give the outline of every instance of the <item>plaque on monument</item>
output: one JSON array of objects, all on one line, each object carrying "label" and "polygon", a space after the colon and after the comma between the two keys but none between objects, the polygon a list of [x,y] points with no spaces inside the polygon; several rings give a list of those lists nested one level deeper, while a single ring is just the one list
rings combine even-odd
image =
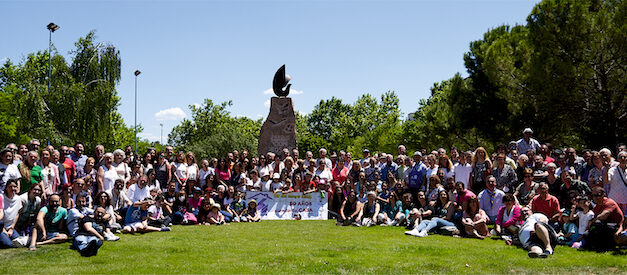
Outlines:
[{"label": "plaque on monument", "polygon": [[272,97],[271,101],[269,114],[261,128],[258,143],[258,154],[265,154],[269,152],[280,154],[284,148],[291,150],[297,148],[296,140],[296,119],[292,99],[288,97],[291,85],[289,82],[291,77],[285,73],[285,64],[276,71],[273,81],[273,89],[277,97]]}]

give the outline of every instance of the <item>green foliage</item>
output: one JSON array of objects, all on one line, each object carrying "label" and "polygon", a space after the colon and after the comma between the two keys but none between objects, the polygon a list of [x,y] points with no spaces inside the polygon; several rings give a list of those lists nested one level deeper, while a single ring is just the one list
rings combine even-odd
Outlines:
[{"label": "green foliage", "polygon": [[15,64],[8,60],[0,69],[0,131],[0,143],[5,144],[9,142],[25,142],[32,138],[48,141],[53,145],[72,144],[76,141],[81,141],[89,148],[94,148],[98,144],[103,144],[108,151],[130,143],[133,139],[133,129],[126,126],[117,110],[119,99],[117,95],[116,87],[120,79],[120,70],[121,62],[118,51],[114,46],[101,43],[95,44],[95,33],[92,31],[75,43],[76,48],[72,53],[72,63],[68,64],[63,56],[54,53],[51,60],[52,73],[50,90],[48,90],[48,51],[29,54],[21,64]]},{"label": "green foliage", "polygon": [[205,99],[204,103],[198,107],[191,105],[189,107],[192,113],[192,120],[185,119],[178,125],[174,127],[168,141],[175,146],[178,150],[193,151],[198,159],[213,157],[221,157],[234,150],[242,150],[247,149],[252,156],[257,155],[257,141],[261,125],[261,120],[255,120],[245,117],[231,117],[229,112],[225,109],[232,105],[232,101],[224,102],[218,105],[214,104],[210,99]]}]

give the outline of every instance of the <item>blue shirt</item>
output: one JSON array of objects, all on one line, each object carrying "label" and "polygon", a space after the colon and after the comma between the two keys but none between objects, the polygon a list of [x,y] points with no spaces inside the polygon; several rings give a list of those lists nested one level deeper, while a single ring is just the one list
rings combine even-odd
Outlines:
[{"label": "blue shirt", "polygon": [[145,219],[146,219],[148,215],[148,211],[147,210],[143,210],[142,211],[140,207],[130,206],[132,207],[129,207],[126,214],[125,225],[129,225],[134,223],[141,222]]},{"label": "blue shirt", "polygon": [[417,164],[416,164],[410,169],[408,181],[408,187],[412,189],[420,189],[423,187],[426,177],[427,171],[427,167],[421,162]]},{"label": "blue shirt", "polygon": [[398,169],[398,165],[396,163],[392,162],[391,166],[389,163],[384,164],[381,169],[381,180],[385,182],[387,179],[388,173],[392,173],[395,174],[397,169]]}]

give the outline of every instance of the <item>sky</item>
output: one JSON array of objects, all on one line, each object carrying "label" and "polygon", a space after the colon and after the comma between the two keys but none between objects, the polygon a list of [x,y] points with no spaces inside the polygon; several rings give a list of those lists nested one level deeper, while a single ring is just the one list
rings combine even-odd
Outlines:
[{"label": "sky", "polygon": [[134,124],[134,70],[143,72],[138,76],[137,122],[145,128],[138,136],[159,142],[163,123],[163,141],[167,142],[167,133],[184,118],[191,119],[189,105],[202,104],[206,98],[218,103],[231,100],[233,105],[228,109],[232,115],[264,119],[268,115],[273,75],[281,65],[286,64],[286,72],[292,76],[292,96],[296,111],[307,115],[320,101],[336,97],[347,103],[354,103],[360,95],[368,93],[378,98],[387,91],[396,91],[404,117],[417,109],[420,99],[429,98],[432,84],[451,78],[456,72],[467,76],[462,57],[472,41],[481,39],[486,31],[504,24],[523,24],[537,1],[502,0],[498,1],[262,1],[14,1],[0,0],[0,61],[21,62],[29,53],[47,49],[49,35],[46,25],[52,21],[61,27],[52,36],[54,47],[70,62],[70,53],[79,37],[85,36],[91,29],[96,31],[97,41],[109,43],[119,49],[122,62],[122,78],[116,90],[121,99],[118,109],[128,126]]}]

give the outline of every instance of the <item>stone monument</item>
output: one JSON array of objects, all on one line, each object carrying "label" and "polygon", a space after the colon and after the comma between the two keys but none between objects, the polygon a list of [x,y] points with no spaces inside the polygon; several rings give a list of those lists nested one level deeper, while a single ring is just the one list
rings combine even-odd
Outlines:
[{"label": "stone monument", "polygon": [[[276,71],[273,81],[273,88],[274,92],[277,96],[271,98],[271,102],[269,114],[261,128],[258,143],[258,154],[265,154],[269,152],[280,154],[284,148],[291,150],[297,148],[296,118],[292,100],[288,95],[292,84],[288,84],[291,77],[285,73],[285,64]],[[270,162],[273,160],[267,160]]]}]

